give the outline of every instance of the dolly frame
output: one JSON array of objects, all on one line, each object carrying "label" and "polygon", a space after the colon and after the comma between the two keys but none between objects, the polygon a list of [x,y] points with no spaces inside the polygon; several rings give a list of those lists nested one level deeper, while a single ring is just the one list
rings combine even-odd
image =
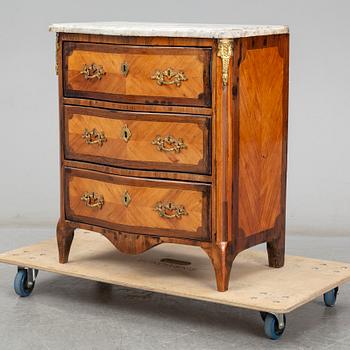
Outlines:
[{"label": "dolly frame", "polygon": [[72,248],[72,258],[68,264],[59,264],[56,240],[51,240],[0,254],[0,262],[18,266],[14,284],[15,290],[19,296],[26,297],[32,293],[37,279],[38,270],[50,272],[118,285],[188,298],[218,303],[259,311],[264,323],[264,330],[267,337],[274,340],[281,337],[286,327],[286,314],[322,295],[326,306],[331,307],[335,305],[340,285],[350,280],[350,264],[292,256],[286,256],[286,266],[280,269],[275,269],[267,267],[267,257],[265,252],[247,251],[239,255],[232,272],[234,282],[227,292],[217,292],[215,288],[215,278],[212,268],[203,251],[195,247],[161,245],[139,256],[131,256],[116,252],[112,245],[99,234],[79,230]]}]

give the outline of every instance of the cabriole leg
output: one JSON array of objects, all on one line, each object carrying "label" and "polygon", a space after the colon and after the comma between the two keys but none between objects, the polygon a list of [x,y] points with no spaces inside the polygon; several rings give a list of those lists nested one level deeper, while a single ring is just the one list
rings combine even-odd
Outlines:
[{"label": "cabriole leg", "polygon": [[270,267],[279,268],[284,266],[285,256],[285,218],[283,215],[277,220],[274,231],[275,229],[276,238],[271,241],[267,242],[267,249],[269,265]]},{"label": "cabriole leg", "polygon": [[223,292],[228,290],[229,280],[233,261],[235,257],[231,249],[231,245],[226,242],[218,243],[209,246],[202,246],[203,250],[207,253],[211,260],[213,265],[216,277],[217,289],[218,291]]},{"label": "cabriole leg", "polygon": [[267,242],[267,249],[269,265],[270,267],[279,268],[284,266],[285,254],[285,239],[284,235],[282,235],[278,238],[273,240],[274,241]]},{"label": "cabriole leg", "polygon": [[57,225],[57,228],[56,233],[58,246],[59,256],[59,262],[63,264],[68,262],[68,259],[71,246],[74,236],[74,232],[75,228],[65,222],[60,220]]}]

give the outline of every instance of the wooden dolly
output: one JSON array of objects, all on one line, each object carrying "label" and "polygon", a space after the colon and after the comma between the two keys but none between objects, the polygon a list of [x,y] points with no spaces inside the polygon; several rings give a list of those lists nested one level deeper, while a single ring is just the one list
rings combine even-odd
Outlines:
[{"label": "wooden dolly", "polygon": [[132,256],[116,252],[114,247],[103,237],[95,233],[79,230],[73,244],[69,262],[65,264],[58,264],[56,240],[50,240],[22,248],[0,254],[0,262],[19,266],[14,285],[16,293],[23,297],[31,295],[39,269],[42,270],[97,281],[172,295],[218,303],[260,311],[264,324],[265,334],[272,339],[277,339],[282,335],[286,325],[286,314],[323,294],[326,306],[335,306],[338,290],[338,286],[350,280],[350,264],[287,255],[285,267],[278,269],[268,267],[266,253],[252,250],[244,251],[235,259],[231,275],[231,286],[227,292],[216,292],[215,277],[211,265],[204,252],[196,247],[164,244],[154,248],[140,255]]}]

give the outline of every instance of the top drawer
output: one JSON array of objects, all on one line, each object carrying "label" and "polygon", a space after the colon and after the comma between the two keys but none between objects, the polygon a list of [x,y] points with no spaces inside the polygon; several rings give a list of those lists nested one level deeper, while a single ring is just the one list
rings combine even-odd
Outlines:
[{"label": "top drawer", "polygon": [[126,46],[119,45],[64,42],[63,51],[64,83],[64,96],[69,97],[88,98],[112,101],[169,105],[186,105],[211,107],[210,72],[211,49],[207,48]]}]

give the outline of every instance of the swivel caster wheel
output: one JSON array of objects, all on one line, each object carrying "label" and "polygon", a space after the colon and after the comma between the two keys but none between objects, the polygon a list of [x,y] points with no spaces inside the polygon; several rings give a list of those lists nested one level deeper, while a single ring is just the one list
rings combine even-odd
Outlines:
[{"label": "swivel caster wheel", "polygon": [[333,289],[325,293],[324,292],[323,298],[324,296],[324,302],[327,307],[331,307],[335,306],[337,298],[337,296],[339,288],[337,287]]},{"label": "swivel caster wheel", "polygon": [[266,312],[260,312],[260,315],[263,321],[265,321],[266,317],[268,313]]},{"label": "swivel caster wheel", "polygon": [[261,317],[264,322],[264,328],[265,334],[269,339],[276,340],[280,338],[284,332],[284,331],[286,327],[286,316],[283,314],[273,314],[265,312],[260,312]]},{"label": "swivel caster wheel", "polygon": [[34,288],[35,284],[35,280],[38,274],[38,270],[29,268],[23,268],[19,267],[14,282],[14,289],[17,295],[21,297],[28,297],[32,292]]}]

